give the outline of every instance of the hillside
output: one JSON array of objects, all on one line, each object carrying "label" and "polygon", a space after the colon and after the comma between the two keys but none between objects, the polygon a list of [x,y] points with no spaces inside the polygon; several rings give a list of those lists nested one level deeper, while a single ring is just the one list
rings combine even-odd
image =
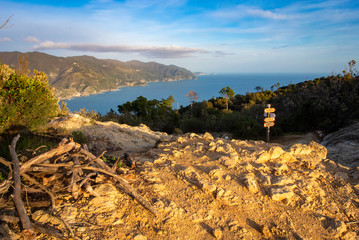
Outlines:
[{"label": "hillside", "polygon": [[[101,159],[84,154],[86,150],[79,150],[79,145],[46,161],[42,164],[35,164],[30,169],[36,178],[56,195],[56,211],[52,214],[49,208],[50,201],[46,194],[34,193],[27,193],[26,197],[29,206],[31,221],[50,230],[45,234],[38,233],[37,239],[50,239],[49,232],[68,239],[71,235],[80,239],[134,239],[138,240],[153,239],[291,239],[357,239],[359,231],[358,219],[359,215],[359,178],[358,169],[347,167],[327,158],[327,148],[313,141],[306,144],[292,144],[284,145],[259,141],[228,140],[214,137],[210,133],[200,134],[170,135],[152,131],[144,125],[136,127],[110,122],[98,122],[76,115],[53,120],[47,128],[58,134],[75,131],[81,131],[88,142],[89,150],[98,156],[105,150],[107,160],[112,156],[121,158],[125,152],[130,153],[137,166],[133,168],[112,166],[112,162],[107,162],[110,171],[115,171],[117,177],[111,177],[102,172],[95,175],[85,168],[91,163],[98,169],[101,164]],[[0,213],[1,219],[0,232],[3,236],[17,238],[19,234],[18,222],[11,217],[16,215],[11,201],[3,201],[4,205]],[[116,183],[117,179],[126,180],[149,205],[144,204],[127,191],[121,181]],[[91,175],[92,189],[83,186],[77,193],[76,186],[84,181]],[[54,175],[46,175],[45,170],[53,164],[57,167]],[[34,192],[35,186],[27,186]],[[71,184],[68,190],[64,185]]]},{"label": "hillside", "polygon": [[68,98],[76,96],[84,96],[99,93],[103,91],[117,90],[119,87],[144,85],[149,82],[156,81],[169,81],[189,79],[194,79],[195,75],[191,72],[185,69],[173,65],[167,66],[153,62],[145,63],[138,61],[121,62],[121,61],[106,59],[98,59],[90,56],[62,57],[58,57],[38,52],[21,53],[19,52],[0,52],[0,60],[2,64],[7,64],[16,69],[18,65],[18,56],[22,57],[27,56],[28,68],[31,72],[36,69],[47,74],[50,85],[54,87],[56,96],[60,98]]}]

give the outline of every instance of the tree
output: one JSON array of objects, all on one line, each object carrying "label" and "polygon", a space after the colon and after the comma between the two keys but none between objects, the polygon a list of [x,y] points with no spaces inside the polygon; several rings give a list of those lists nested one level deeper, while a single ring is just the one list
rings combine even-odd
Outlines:
[{"label": "tree", "polygon": [[185,95],[185,96],[190,98],[190,102],[191,108],[192,106],[196,99],[197,101],[198,99],[198,95],[197,93],[193,91],[189,91],[189,93]]},{"label": "tree", "polygon": [[[16,74],[20,75],[29,76],[30,72],[30,70],[28,68],[29,62],[28,64],[27,56],[25,53],[24,56],[18,55],[17,60],[18,58],[18,66],[16,70]],[[35,75],[39,73],[36,70]],[[47,80],[46,74],[45,77]]]},{"label": "tree", "polygon": [[260,91],[263,92],[264,90],[264,88],[260,86],[256,86],[254,89],[258,92]]},{"label": "tree", "polygon": [[280,83],[277,83],[271,86],[271,91],[273,91],[274,93],[274,91],[279,89],[280,85]]},{"label": "tree", "polygon": [[231,98],[233,98],[235,94],[233,90],[228,86],[224,88],[223,88],[218,92],[225,97],[226,101],[226,111],[228,111],[228,103]]},{"label": "tree", "polygon": [[[59,108],[58,101],[54,96],[53,92],[46,81],[33,78],[12,73],[7,79],[3,79],[2,84],[0,87],[0,134],[10,128],[17,126],[22,126],[33,130],[45,123],[53,116],[57,115]],[[0,65],[0,70],[3,70],[4,65]]]},{"label": "tree", "polygon": [[349,70],[349,72],[352,76],[353,74],[355,69],[354,68],[356,64],[356,61],[354,60],[352,60],[348,62]]},{"label": "tree", "polygon": [[351,79],[354,75],[355,68],[356,62],[355,60],[352,60],[348,62],[348,66],[349,68],[348,72],[345,70],[343,70],[344,78],[347,79]]}]

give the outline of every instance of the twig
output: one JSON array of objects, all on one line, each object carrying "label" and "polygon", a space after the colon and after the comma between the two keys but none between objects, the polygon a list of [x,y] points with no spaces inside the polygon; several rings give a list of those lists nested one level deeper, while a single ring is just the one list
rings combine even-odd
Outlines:
[{"label": "twig", "polygon": [[104,151],[103,153],[94,159],[93,159],[88,163],[85,165],[87,167],[88,166],[95,161],[96,161],[102,157],[107,151]]},{"label": "twig", "polygon": [[90,158],[90,159],[95,161],[99,166],[109,172],[115,173],[114,172],[107,164],[106,164],[99,158],[94,155],[90,152],[87,151],[83,149],[81,149],[80,152],[84,154]]},{"label": "twig", "polygon": [[11,18],[13,15],[11,15],[0,27],[0,29],[5,28],[3,29],[8,28],[9,28],[13,26],[14,25],[11,25],[7,27],[6,26],[9,22]]},{"label": "twig", "polygon": [[10,152],[14,167],[13,173],[14,183],[14,190],[13,199],[20,218],[23,228],[24,228],[23,233],[25,239],[35,239],[35,233],[31,222],[26,212],[23,202],[21,198],[21,188],[20,169],[18,157],[15,150],[16,144],[18,140],[20,137],[19,133],[12,141],[11,145],[9,146]]},{"label": "twig", "polygon": [[69,231],[72,238],[75,238],[75,235],[71,227],[67,222],[67,220],[66,222],[63,218],[59,217],[55,217],[57,218],[62,222]]},{"label": "twig", "polygon": [[0,194],[6,193],[11,185],[12,183],[11,179],[12,177],[13,171],[11,162],[10,162],[5,159],[1,157],[0,158],[0,163],[8,167],[9,169],[9,171],[7,179],[3,181],[0,185]]},{"label": "twig", "polygon": [[13,175],[12,174],[12,166],[11,162],[8,161],[2,157],[0,157],[0,163],[1,163],[9,168],[10,171],[9,176]]},{"label": "twig", "polygon": [[83,187],[81,186],[86,183],[88,181],[90,177],[94,176],[98,173],[91,173],[89,174],[83,179],[79,185],[79,187]]}]

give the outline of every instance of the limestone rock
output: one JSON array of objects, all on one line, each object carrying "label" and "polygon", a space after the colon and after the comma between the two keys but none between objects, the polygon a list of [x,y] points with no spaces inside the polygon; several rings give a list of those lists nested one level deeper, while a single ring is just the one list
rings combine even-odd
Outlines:
[{"label": "limestone rock", "polygon": [[347,229],[347,228],[344,222],[332,219],[330,224],[327,230],[328,230],[329,234],[336,238],[340,237]]},{"label": "limestone rock", "polygon": [[217,228],[213,230],[213,235],[216,237],[214,238],[221,239],[222,239],[223,234],[221,229],[219,228]]},{"label": "limestone rock", "polygon": [[285,153],[281,154],[279,158],[277,158],[277,162],[285,163],[289,163],[296,162],[297,160],[292,154],[288,152],[283,152]]},{"label": "limestone rock", "polygon": [[134,127],[124,124],[120,124],[113,122],[101,122],[88,119],[77,114],[71,114],[70,116],[63,118],[57,118],[48,124],[47,128],[56,129],[56,131],[64,131],[71,134],[74,130],[82,133],[88,142],[88,146],[90,150],[96,153],[101,153],[110,149],[114,151],[120,151],[122,150],[136,152],[146,150],[155,146],[158,141],[169,138],[167,134],[159,132],[155,132],[151,130],[146,126],[142,124],[138,127]]},{"label": "limestone rock", "polygon": [[261,151],[256,159],[256,162],[259,163],[264,163],[268,162],[271,158],[271,154],[270,153],[266,151],[262,151],[262,153]]},{"label": "limestone rock", "polygon": [[248,190],[252,193],[257,193],[259,191],[259,187],[257,182],[255,178],[255,175],[252,173],[247,174],[244,178],[244,183]]},{"label": "limestone rock", "polygon": [[277,201],[281,201],[285,199],[289,200],[295,195],[293,191],[290,188],[286,187],[275,187],[271,188],[271,196],[272,200]]},{"label": "limestone rock", "polygon": [[203,139],[206,141],[213,141],[214,139],[214,138],[210,133],[206,132],[203,136]]},{"label": "limestone rock", "polygon": [[237,166],[238,162],[238,155],[234,155],[232,156],[223,156],[219,158],[219,162],[228,168],[233,168]]},{"label": "limestone rock", "polygon": [[147,240],[147,237],[141,234],[136,235],[133,239],[134,240]]},{"label": "limestone rock", "polygon": [[283,154],[286,152],[280,147],[278,146],[274,146],[272,147],[271,147],[269,151],[268,151],[270,155],[270,159],[274,159],[278,158]]}]

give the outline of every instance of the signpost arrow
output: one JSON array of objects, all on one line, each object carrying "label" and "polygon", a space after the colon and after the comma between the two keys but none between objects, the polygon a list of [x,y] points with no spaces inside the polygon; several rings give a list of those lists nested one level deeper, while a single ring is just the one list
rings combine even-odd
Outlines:
[{"label": "signpost arrow", "polygon": [[264,122],[264,127],[269,127],[267,128],[274,126],[274,122],[266,122],[265,124]]},{"label": "signpost arrow", "polygon": [[269,144],[270,131],[270,127],[274,126],[274,123],[276,115],[274,114],[275,110],[275,108],[271,108],[271,104],[267,104],[267,108],[264,109],[264,117],[265,115],[264,122],[264,127],[268,128],[267,129],[267,141]]},{"label": "signpost arrow", "polygon": [[268,107],[270,108],[266,108],[265,107],[264,112],[267,113],[275,112],[275,108],[272,108]]},{"label": "signpost arrow", "polygon": [[275,118],[271,117],[267,117],[269,118],[265,118],[264,121],[267,122],[274,122],[275,120]]}]

